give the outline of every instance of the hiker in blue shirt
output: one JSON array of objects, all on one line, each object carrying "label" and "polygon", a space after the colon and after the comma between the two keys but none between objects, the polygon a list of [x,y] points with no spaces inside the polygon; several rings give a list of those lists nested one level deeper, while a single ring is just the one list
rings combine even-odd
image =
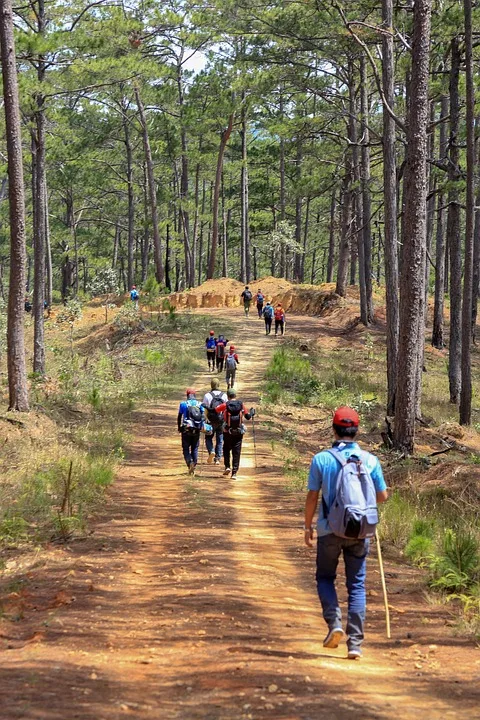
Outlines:
[{"label": "hiker in blue shirt", "polygon": [[209,335],[206,339],[205,343],[206,347],[207,360],[208,364],[208,370],[213,372],[215,370],[216,354],[216,348],[217,342],[214,330],[210,330]]},{"label": "hiker in blue shirt", "polygon": [[[342,465],[332,452],[325,450],[313,456],[309,474],[308,491],[305,508],[305,544],[313,547],[313,521],[321,492],[321,501],[318,514],[316,575],[317,589],[325,620],[329,629],[323,644],[325,648],[337,648],[344,635],[341,610],[338,604],[335,582],[339,556],[343,553],[348,594],[348,611],[346,628],[348,659],[360,659],[363,639],[366,604],[366,562],[369,549],[369,539],[358,539],[357,534],[353,537],[341,537],[333,533],[329,525],[328,516],[335,501],[338,475]],[[334,448],[345,458],[359,458],[368,472],[373,483],[374,502],[380,503],[387,500],[388,494],[379,460],[373,454],[363,451],[354,440],[359,428],[359,416],[351,407],[339,407],[333,417]]]},{"label": "hiker in blue shirt", "polygon": [[139,294],[137,290],[135,285],[133,285],[130,292],[130,298],[131,300],[134,304],[135,309],[138,309]]},{"label": "hiker in blue shirt", "polygon": [[187,388],[186,393],[186,400],[180,403],[177,418],[177,426],[178,432],[182,434],[182,448],[185,461],[189,470],[189,475],[194,475],[198,459],[198,451],[200,439],[200,434],[204,426],[204,419],[203,408],[200,403],[196,398],[196,390],[192,388]]}]

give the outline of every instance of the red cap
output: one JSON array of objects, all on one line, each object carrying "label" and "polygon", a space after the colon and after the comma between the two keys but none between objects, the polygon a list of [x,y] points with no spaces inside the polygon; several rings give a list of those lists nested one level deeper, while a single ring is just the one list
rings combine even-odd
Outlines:
[{"label": "red cap", "polygon": [[333,425],[337,425],[343,427],[358,427],[360,423],[360,419],[358,413],[353,409],[347,406],[342,406],[337,409],[334,414],[333,419]]},{"label": "red cap", "polygon": [[229,347],[230,350],[235,350],[235,346],[234,345],[230,345],[230,349]]},{"label": "red cap", "polygon": [[186,390],[186,394],[187,396],[192,394],[196,394],[196,390],[193,388],[187,388]]},{"label": "red cap", "polygon": [[215,335],[214,330],[210,330],[210,335],[214,335],[214,333]]}]

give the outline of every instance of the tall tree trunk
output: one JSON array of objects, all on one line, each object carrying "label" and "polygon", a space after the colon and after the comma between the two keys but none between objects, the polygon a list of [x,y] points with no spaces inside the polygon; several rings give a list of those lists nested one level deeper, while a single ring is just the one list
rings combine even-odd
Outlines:
[{"label": "tall tree trunk", "polygon": [[221,185],[221,181],[223,166],[223,161],[225,149],[232,132],[234,119],[234,113],[232,112],[229,118],[227,127],[222,131],[218,155],[215,181],[213,195],[213,205],[212,232],[208,270],[207,275],[207,279],[213,279],[215,274],[216,256],[216,250],[218,242],[218,216],[219,200]]},{"label": "tall tree trunk", "polygon": [[206,202],[206,180],[203,180],[202,185],[202,196],[201,213],[200,228],[199,247],[198,276],[198,285],[202,284],[203,274],[203,256],[204,234],[204,222]]},{"label": "tall tree trunk", "polygon": [[177,65],[177,84],[180,112],[181,165],[180,188],[180,209],[184,239],[185,269],[186,283],[187,287],[191,287],[195,285],[194,272],[195,272],[194,265],[193,244],[190,236],[190,219],[188,207],[189,175],[188,142],[184,116],[184,90],[183,71],[184,49],[182,46]]},{"label": "tall tree trunk", "polygon": [[[329,247],[328,252],[327,271],[326,282],[330,284],[333,280],[333,274],[335,258],[335,231],[336,209],[336,187],[333,188],[330,209]],[[312,278],[313,276],[313,269],[312,271]]]},{"label": "tall tree trunk", "polygon": [[[39,55],[37,59],[37,79],[39,89],[35,96],[35,124],[36,166],[34,203],[35,207],[34,240],[34,282],[33,305],[34,329],[33,370],[39,375],[44,375],[45,371],[44,305],[45,299],[45,245],[46,215],[45,208],[46,202],[45,128],[45,99],[41,90],[45,77],[45,59],[43,55]],[[38,35],[43,38],[46,27],[45,5],[44,0],[38,0],[36,17],[37,21]]]},{"label": "tall tree trunk", "polygon": [[351,163],[348,154],[345,163],[346,167],[342,185],[341,200],[342,204],[341,225],[341,233],[338,262],[337,279],[335,292],[342,297],[346,296],[349,256],[350,258],[350,241],[351,229],[350,222],[352,195],[350,187],[351,177]]},{"label": "tall tree trunk", "polygon": [[458,38],[454,37],[451,42],[451,65],[449,89],[450,99],[450,134],[449,145],[450,151],[448,169],[449,190],[448,197],[447,239],[449,248],[450,280],[450,327],[449,350],[449,376],[450,402],[455,404],[459,402],[461,386],[461,330],[462,268],[460,228],[460,192],[461,174],[459,166],[459,123],[460,119],[459,80],[461,57]]},{"label": "tall tree trunk", "polygon": [[368,88],[367,63],[365,55],[362,55],[360,60],[361,66],[361,112],[362,122],[361,126],[362,134],[362,143],[361,152],[362,162],[361,166],[362,172],[363,238],[364,254],[367,324],[374,322],[374,312],[372,288],[372,235],[371,222],[370,155]]},{"label": "tall tree trunk", "polygon": [[227,214],[225,204],[224,177],[224,175],[222,172],[221,187],[221,194],[222,216],[222,225],[223,229],[222,238],[222,277],[228,277],[228,251],[227,249],[228,243],[227,224],[228,226]]},{"label": "tall tree trunk", "polygon": [[52,260],[51,237],[50,233],[49,210],[48,197],[47,182],[45,177],[44,185],[45,195],[45,236],[46,258],[46,283],[45,296],[46,302],[49,308],[51,307],[53,299],[53,267]]},{"label": "tall tree trunk", "polygon": [[[444,327],[445,270],[445,213],[444,209],[445,195],[441,187],[437,197],[436,253],[435,254],[435,289],[433,323],[432,336],[432,345],[440,350],[444,347],[443,331]],[[440,148],[439,155],[440,159],[446,163],[448,150],[447,141],[447,128],[446,121],[449,105],[448,96],[444,95],[441,99],[440,121]]]},{"label": "tall tree trunk", "polygon": [[411,95],[407,126],[408,130],[405,175],[406,205],[408,213],[405,219],[405,232],[400,293],[400,322],[398,364],[402,372],[397,381],[395,421],[395,447],[408,454],[413,453],[417,404],[417,377],[418,365],[423,354],[424,338],[422,334],[424,299],[426,229],[426,174],[427,152],[427,129],[429,117],[428,88],[431,15],[431,0],[417,0],[414,7],[413,22]]},{"label": "tall tree trunk", "polygon": [[241,281],[245,284],[249,284],[251,277],[250,243],[249,236],[249,191],[247,142],[248,138],[247,131],[247,117],[245,105],[245,91],[242,92],[242,115],[241,134],[242,157],[241,180]]},{"label": "tall tree trunk", "polygon": [[156,274],[157,282],[163,285],[165,281],[165,276],[163,260],[163,252],[161,239],[159,229],[156,190],[153,161],[151,150],[147,123],[143,104],[137,87],[135,87],[135,95],[140,118],[147,171],[150,202],[152,218],[153,243]]},{"label": "tall tree trunk", "polygon": [[[280,220],[283,222],[286,218],[286,190],[285,167],[285,141],[282,135],[280,138]],[[280,277],[286,277],[287,271],[286,243],[282,243],[280,253]],[[280,93],[280,103],[279,101],[280,117],[281,121],[283,121],[284,110],[283,101],[283,95]]]},{"label": "tall tree trunk", "polygon": [[124,141],[126,153],[126,169],[127,187],[128,209],[128,225],[127,248],[127,255],[128,259],[127,264],[128,284],[130,289],[134,283],[134,271],[133,264],[135,236],[135,206],[133,182],[133,170],[132,147],[131,143],[129,119],[127,115],[127,110],[125,107],[122,114],[122,119],[124,135]]},{"label": "tall tree trunk", "polygon": [[194,203],[195,201],[194,223],[192,237],[192,276],[191,280],[194,287],[196,283],[196,270],[198,251],[198,243],[199,211],[199,195],[200,173],[200,163],[197,163],[196,167],[195,176]]},{"label": "tall tree trunk", "polygon": [[469,425],[471,421],[472,389],[471,366],[471,313],[473,289],[473,261],[474,239],[475,207],[475,101],[473,55],[472,26],[472,0],[464,0],[465,33],[466,101],[466,126],[467,164],[466,201],[465,249],[462,319],[461,372],[461,387],[459,420],[461,425]]},{"label": "tall tree trunk", "polygon": [[310,218],[310,211],[311,199],[312,198],[308,197],[306,202],[305,215],[305,220],[303,232],[303,252],[301,258],[301,282],[303,283],[305,280],[305,261],[307,253],[308,245],[308,241]]},{"label": "tall tree trunk", "polygon": [[26,248],[24,188],[21,129],[18,90],[12,4],[11,0],[3,0],[0,9],[0,43],[5,114],[9,187],[10,248],[10,275],[7,330],[7,358],[9,393],[9,409],[24,412],[29,410],[24,334],[24,308]]},{"label": "tall tree trunk", "polygon": [[301,246],[302,232],[302,207],[303,201],[301,191],[302,170],[303,152],[303,140],[301,136],[297,138],[296,169],[296,184],[295,213],[295,238],[296,248],[294,258],[294,278],[296,282],[303,282],[302,273],[302,255],[300,250]]}]

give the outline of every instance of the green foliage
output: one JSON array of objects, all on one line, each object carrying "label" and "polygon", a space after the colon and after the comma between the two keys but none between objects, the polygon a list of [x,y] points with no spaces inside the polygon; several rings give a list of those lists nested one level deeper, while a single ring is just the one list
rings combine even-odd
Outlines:
[{"label": "green foliage", "polygon": [[131,335],[137,333],[145,331],[145,325],[139,312],[133,303],[129,302],[120,308],[115,317],[113,323],[116,328],[123,334]]},{"label": "green foliage", "polygon": [[432,572],[432,586],[452,592],[465,590],[476,581],[480,560],[478,539],[466,530],[445,529],[439,555],[432,558],[430,567]]},{"label": "green foliage", "polygon": [[119,290],[117,274],[115,270],[109,267],[105,267],[97,270],[94,278],[90,281],[89,290],[92,296],[118,294]]},{"label": "green foliage", "polygon": [[290,395],[299,403],[306,404],[319,394],[320,383],[314,376],[311,364],[308,358],[301,357],[295,350],[282,347],[275,352],[265,374],[266,381],[265,388],[265,398],[267,402],[278,403],[283,396]]},{"label": "green foliage", "polygon": [[142,289],[145,300],[147,305],[152,306],[158,298],[161,290],[161,286],[157,281],[154,273],[150,273],[147,278],[144,284]]}]

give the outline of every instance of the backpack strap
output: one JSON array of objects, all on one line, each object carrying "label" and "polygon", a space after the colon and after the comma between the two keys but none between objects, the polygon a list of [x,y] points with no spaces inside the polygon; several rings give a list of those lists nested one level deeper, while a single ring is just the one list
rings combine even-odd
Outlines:
[{"label": "backpack strap", "polygon": [[340,451],[335,448],[331,448],[326,451],[329,453],[340,463],[342,467],[346,467],[347,461]]}]

